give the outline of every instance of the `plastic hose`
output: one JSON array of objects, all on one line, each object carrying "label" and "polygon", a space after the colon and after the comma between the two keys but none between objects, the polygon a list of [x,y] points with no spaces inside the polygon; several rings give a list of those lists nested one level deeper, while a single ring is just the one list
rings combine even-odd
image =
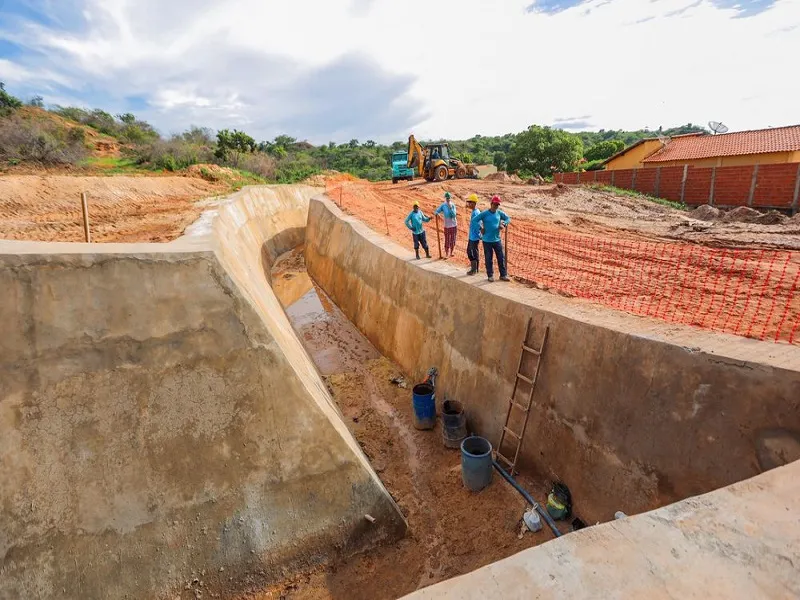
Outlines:
[{"label": "plastic hose", "polygon": [[522,488],[511,475],[504,470],[494,459],[492,462],[494,467],[504,478],[507,482],[511,484],[542,517],[553,532],[556,537],[561,537],[562,533],[558,529],[555,523],[547,511],[540,506],[527,491]]}]

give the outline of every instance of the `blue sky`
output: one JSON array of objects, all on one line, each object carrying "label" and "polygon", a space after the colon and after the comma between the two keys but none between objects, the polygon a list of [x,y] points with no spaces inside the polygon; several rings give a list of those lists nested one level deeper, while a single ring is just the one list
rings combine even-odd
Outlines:
[{"label": "blue sky", "polygon": [[[48,104],[72,104],[118,112],[131,111],[155,124],[164,133],[178,132],[193,123],[214,128],[239,127],[264,140],[283,132],[316,142],[356,139],[403,140],[411,132],[424,137],[464,137],[520,131],[534,122],[572,130],[652,127],[722,120],[735,130],[799,123],[795,79],[786,76],[786,59],[800,55],[800,0],[492,0],[461,0],[444,27],[432,19],[398,20],[396,0],[171,0],[0,0],[0,78],[11,92],[25,98],[40,94]],[[406,0],[402,13],[414,15],[430,10],[429,0]]]}]

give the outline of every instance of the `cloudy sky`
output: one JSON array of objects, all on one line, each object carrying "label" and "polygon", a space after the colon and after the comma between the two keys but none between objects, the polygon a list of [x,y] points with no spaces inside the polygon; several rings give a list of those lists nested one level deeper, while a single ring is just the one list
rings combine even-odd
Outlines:
[{"label": "cloudy sky", "polygon": [[449,3],[419,0],[0,0],[0,78],[11,92],[23,98],[41,94],[46,103],[104,108],[112,112],[132,111],[168,134],[194,124],[216,128],[237,127],[265,140],[283,132],[312,142],[404,139],[410,131],[423,138],[463,138],[519,131],[534,123],[574,130],[656,127],[721,120],[736,130],[800,123],[800,88],[796,62],[800,53],[800,0],[461,0]]}]

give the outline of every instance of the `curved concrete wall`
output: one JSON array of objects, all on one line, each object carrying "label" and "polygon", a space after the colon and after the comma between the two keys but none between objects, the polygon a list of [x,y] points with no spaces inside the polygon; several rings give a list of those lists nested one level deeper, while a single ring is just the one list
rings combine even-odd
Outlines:
[{"label": "curved concrete wall", "polygon": [[[272,259],[301,240],[311,188],[249,188],[232,197],[219,212],[212,237],[162,245],[33,244],[0,242],[0,548],[0,598],[154,598],[202,582],[205,594],[279,575],[281,570],[353,552],[404,533],[403,517],[340,420],[326,390],[269,287],[265,272]],[[374,525],[364,519],[365,512],[378,519]]]},{"label": "curved concrete wall", "polygon": [[311,202],[306,243],[307,270],[375,346],[420,380],[431,365],[439,366],[442,393],[465,403],[472,428],[496,444],[504,421],[527,321],[533,317],[532,345],[537,345],[547,325],[550,331],[520,464],[570,485],[578,513],[589,522],[610,520],[617,509],[634,514],[727,485],[798,457],[800,422],[800,347],[771,344],[661,324],[571,301],[532,289],[467,279],[461,270],[440,261],[412,262],[412,254],[342,213],[333,203],[318,197]]}]

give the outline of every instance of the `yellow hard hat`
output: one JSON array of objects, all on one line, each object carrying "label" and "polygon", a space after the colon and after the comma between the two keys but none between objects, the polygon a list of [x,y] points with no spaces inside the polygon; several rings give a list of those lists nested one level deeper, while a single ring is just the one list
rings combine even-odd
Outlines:
[{"label": "yellow hard hat", "polygon": [[479,199],[477,195],[473,193],[474,194],[470,194],[467,198],[467,202],[472,202],[477,204],[479,201]]},{"label": "yellow hard hat", "polygon": [[416,207],[420,206],[420,205],[419,201],[415,200],[412,204],[412,207]]}]

